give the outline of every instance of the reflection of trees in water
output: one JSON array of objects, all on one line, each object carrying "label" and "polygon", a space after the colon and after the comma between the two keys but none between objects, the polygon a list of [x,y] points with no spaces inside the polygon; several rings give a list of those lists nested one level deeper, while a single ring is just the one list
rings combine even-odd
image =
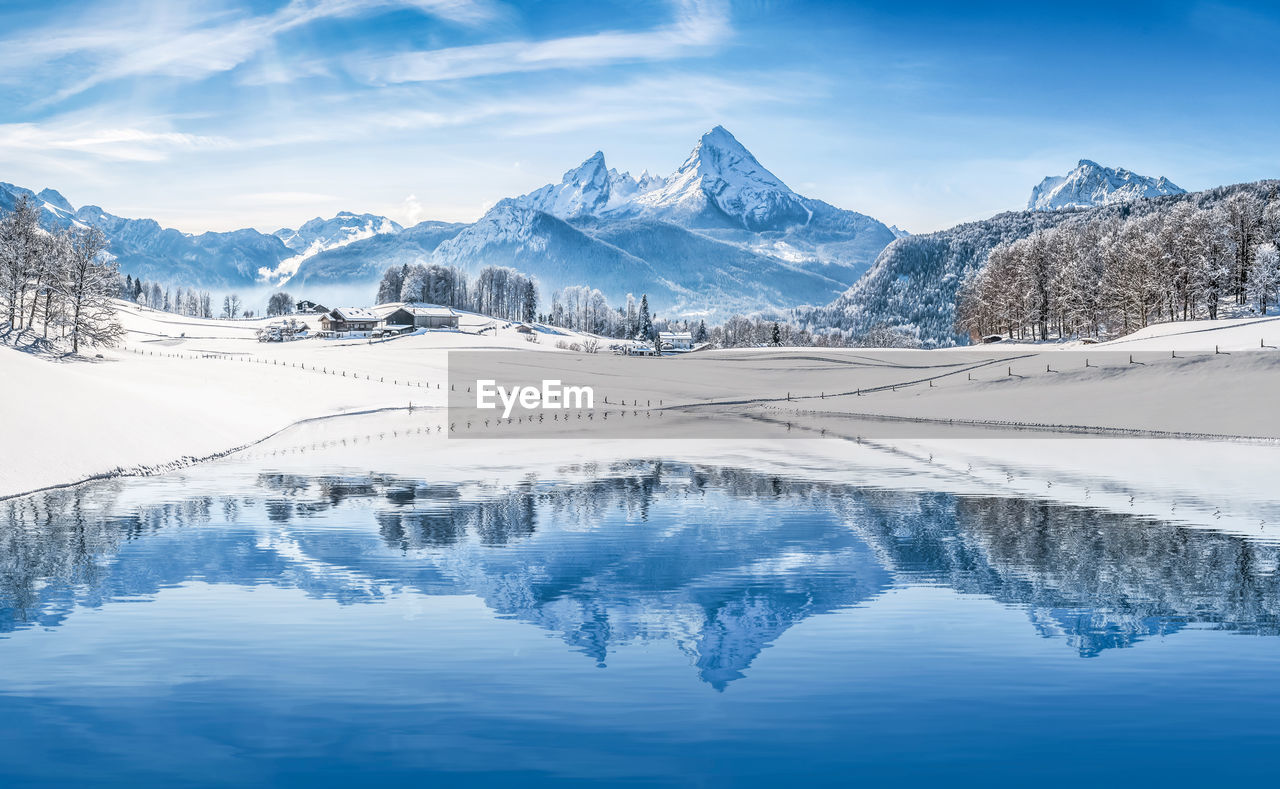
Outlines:
[{"label": "reflection of trees in water", "polygon": [[1174,631],[1191,622],[1207,623],[1244,632],[1280,635],[1280,546],[1124,514],[1034,500],[907,493],[896,491],[863,491],[844,501],[858,511],[851,523],[903,580],[941,584],[967,594],[978,594],[1027,608],[1041,633],[1066,637],[1084,656],[1095,655],[1109,647],[1129,645],[1144,636]]},{"label": "reflection of trees in water", "polygon": [[152,507],[141,507],[122,515],[116,511],[116,500],[125,483],[118,479],[89,485],[53,490],[0,502],[0,632],[10,632],[18,623],[33,622],[49,625],[58,623],[77,604],[101,604],[103,583],[109,572],[107,563],[123,543],[168,527],[178,527],[207,520],[212,500],[207,497],[197,497]]},{"label": "reflection of trees in water", "polygon": [[[0,503],[0,628],[8,630],[24,622],[57,623],[70,609],[197,578],[213,583],[275,583],[349,603],[382,599],[384,582],[433,594],[475,593],[498,613],[542,626],[603,664],[612,648],[632,640],[671,639],[682,647],[705,680],[719,687],[741,675],[760,650],[806,617],[865,602],[895,583],[934,583],[1024,607],[1041,633],[1064,637],[1084,656],[1196,622],[1269,635],[1280,633],[1280,581],[1277,546],[1130,516],[1036,501],[874,489],[785,478],[736,469],[650,462],[567,469],[585,482],[526,482],[504,487],[431,483],[380,475],[356,477],[263,474],[248,495],[201,496],[122,507],[117,498],[129,483],[114,480]],[[308,530],[297,525],[340,510],[352,528]],[[207,523],[216,513],[239,527],[179,531],[185,525]],[[125,555],[123,546],[142,537],[166,549]],[[370,520],[385,551],[369,551],[364,523]]]},{"label": "reflection of trees in water", "polygon": [[1052,620],[1083,654],[1096,654],[1106,647],[1126,645],[1142,636],[1175,629],[1188,622],[1206,622],[1247,632],[1280,635],[1280,546],[1249,541],[1224,534],[1183,528],[1168,523],[1075,507],[1062,507],[1042,502],[983,498],[956,500],[957,530],[999,574],[1000,587],[982,590],[1002,600],[1006,596],[1035,610],[1041,621]]},{"label": "reflection of trees in water", "polygon": [[375,515],[383,541],[390,547],[405,551],[452,546],[473,535],[484,545],[505,545],[533,534],[536,529],[536,499],[531,493],[531,483],[523,483],[479,500],[464,501],[459,487],[392,480],[383,480],[384,487],[373,494],[391,504],[391,508],[379,510]]}]

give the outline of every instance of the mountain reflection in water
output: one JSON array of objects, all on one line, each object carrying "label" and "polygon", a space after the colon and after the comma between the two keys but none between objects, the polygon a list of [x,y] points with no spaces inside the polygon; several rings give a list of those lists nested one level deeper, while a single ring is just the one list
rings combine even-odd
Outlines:
[{"label": "mountain reflection in water", "polygon": [[1038,634],[1063,640],[1085,658],[1193,624],[1264,635],[1280,633],[1280,548],[1273,544],[1103,511],[1022,499],[913,492],[804,481],[727,468],[639,462],[588,470],[595,478],[584,482],[525,481],[511,486],[439,484],[387,476],[305,476],[264,473],[230,493],[173,495],[172,485],[125,496],[136,481],[115,480],[11,500],[0,505],[0,631],[58,625],[78,607],[99,607],[124,598],[145,599],[185,582],[286,587],[351,605],[377,603],[391,594],[476,595],[496,614],[543,627],[603,667],[621,644],[668,639],[686,653],[702,680],[719,689],[744,676],[755,657],[795,624],[816,615],[869,603],[892,587],[941,585],[1023,609]]}]

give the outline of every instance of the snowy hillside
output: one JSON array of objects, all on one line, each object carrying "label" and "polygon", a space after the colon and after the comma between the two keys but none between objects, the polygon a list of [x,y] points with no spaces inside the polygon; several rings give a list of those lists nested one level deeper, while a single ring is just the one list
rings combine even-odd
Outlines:
[{"label": "snowy hillside", "polygon": [[1080,211],[1037,211],[1009,212],[939,232],[898,239],[883,251],[867,275],[828,306],[803,312],[800,319],[809,329],[836,328],[858,335],[878,326],[900,326],[930,346],[945,346],[968,341],[954,330],[955,307],[958,293],[965,280],[985,265],[989,251],[999,244],[1017,241],[1039,230],[1090,222],[1095,219],[1145,216],[1167,212],[1184,202],[1201,209],[1224,205],[1237,194],[1263,201],[1278,188],[1275,180],[1161,197],[1135,203],[1113,204]]},{"label": "snowy hillside", "polygon": [[516,200],[502,201],[479,220],[437,247],[430,260],[437,265],[454,266],[470,272],[489,265],[510,266],[535,277],[544,291],[543,299],[549,301],[549,292],[573,285],[587,285],[599,288],[615,300],[621,300],[628,293],[650,293],[651,303],[674,304],[676,297],[675,287],[659,278],[649,263],[593,236],[550,214],[520,205]]},{"label": "snowy hillside", "polygon": [[1027,204],[1027,210],[1055,210],[1071,208],[1086,208],[1160,196],[1182,194],[1186,192],[1164,177],[1154,178],[1137,174],[1122,168],[1116,169],[1105,167],[1089,160],[1081,159],[1076,168],[1064,176],[1049,176],[1034,188]]}]

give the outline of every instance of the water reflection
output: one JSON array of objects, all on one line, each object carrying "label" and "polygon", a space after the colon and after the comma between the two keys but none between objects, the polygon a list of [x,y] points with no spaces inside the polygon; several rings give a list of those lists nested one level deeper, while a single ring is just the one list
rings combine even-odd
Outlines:
[{"label": "water reflection", "polygon": [[898,491],[804,481],[733,469],[646,462],[602,468],[572,469],[576,484],[528,479],[512,485],[443,484],[379,475],[357,477],[262,474],[219,489],[230,493],[174,495],[175,485],[115,481],[41,494],[0,504],[0,631],[60,624],[77,607],[98,607],[116,599],[149,597],[166,587],[197,580],[218,584],[283,586],[346,604],[375,603],[391,594],[476,595],[495,613],[542,627],[603,666],[622,644],[663,639],[679,645],[704,681],[719,689],[743,675],[759,653],[808,617],[868,603],[895,586],[929,584],[987,597],[1024,610],[1040,635],[1061,639],[1085,657],[1194,624],[1267,635],[1280,633],[1280,550],[1278,546],[1146,519],[1031,500]]}]

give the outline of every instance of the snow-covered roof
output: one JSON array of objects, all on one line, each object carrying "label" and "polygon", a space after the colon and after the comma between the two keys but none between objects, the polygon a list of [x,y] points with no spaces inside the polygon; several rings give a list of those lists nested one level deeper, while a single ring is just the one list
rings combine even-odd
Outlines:
[{"label": "snow-covered roof", "polygon": [[397,311],[402,309],[417,317],[453,317],[457,314],[452,308],[445,306],[416,302],[393,302],[375,306],[372,310],[383,318]]},{"label": "snow-covered roof", "polygon": [[406,306],[403,302],[388,302],[390,303],[378,304],[371,308],[370,311],[382,318]]},{"label": "snow-covered roof", "polygon": [[692,334],[689,332],[672,332],[660,331],[659,334],[660,338],[664,340],[692,340]]},{"label": "snow-covered roof", "polygon": [[452,317],[456,315],[455,311],[452,308],[444,306],[414,303],[403,305],[405,309],[415,316],[428,317]]},{"label": "snow-covered roof", "polygon": [[345,321],[376,321],[381,318],[370,309],[353,307],[339,307],[332,310],[332,314]]}]

